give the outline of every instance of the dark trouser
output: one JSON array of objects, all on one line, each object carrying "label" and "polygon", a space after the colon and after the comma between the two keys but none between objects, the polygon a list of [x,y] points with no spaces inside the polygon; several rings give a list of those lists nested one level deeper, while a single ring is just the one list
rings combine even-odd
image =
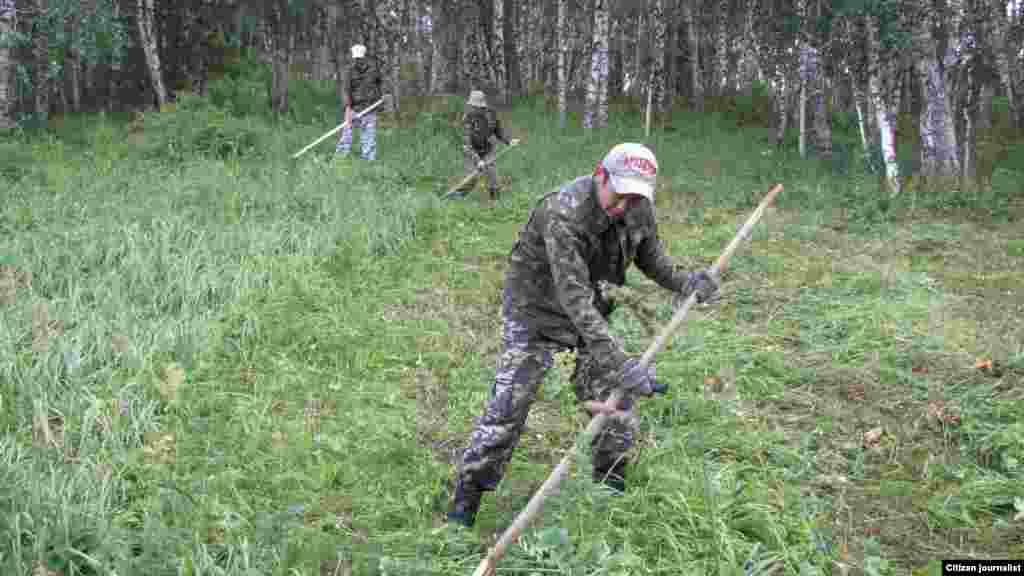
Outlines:
[{"label": "dark trouser", "polygon": [[[524,323],[509,315],[507,300],[504,315],[504,350],[498,362],[496,377],[490,400],[471,435],[470,445],[464,453],[458,476],[457,493],[473,493],[495,490],[518,442],[537,390],[553,363],[553,354],[568,349],[565,345],[537,335]],[[632,446],[638,423],[631,409],[609,419],[592,443],[592,449],[595,479],[613,470],[620,475],[625,453]],[[593,374],[586,351],[578,349],[573,381],[577,402],[608,399],[614,384],[600,374]]]},{"label": "dark trouser", "polygon": [[464,162],[465,176],[467,177],[477,172],[477,163],[481,159],[489,163],[478,177],[471,179],[457,190],[464,192],[471,190],[477,183],[480,176],[486,176],[488,191],[491,199],[496,199],[498,194],[498,187],[495,163],[493,161],[496,154],[494,148],[491,151],[477,155],[464,150]]}]

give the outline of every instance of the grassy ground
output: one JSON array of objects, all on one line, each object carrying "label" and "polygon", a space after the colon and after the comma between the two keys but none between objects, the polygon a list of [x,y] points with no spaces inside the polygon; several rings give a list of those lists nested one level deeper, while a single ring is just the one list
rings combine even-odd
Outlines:
[{"label": "grassy ground", "polygon": [[[470,574],[498,533],[513,520],[584,426],[561,368],[546,383],[503,485],[487,499],[473,533],[448,532],[441,525],[453,465],[489,392],[500,335],[499,299],[508,250],[537,196],[586,171],[618,140],[643,140],[638,115],[619,115],[610,129],[590,135],[572,127],[563,135],[541,101],[502,112],[525,146],[502,159],[503,200],[483,209],[474,198],[442,204],[435,198],[460,177],[458,100],[423,103],[418,115],[384,118],[377,164],[331,159],[329,142],[294,163],[287,157],[320,134],[333,117],[276,124],[189,99],[173,110],[125,121],[69,118],[49,136],[26,136],[0,143],[4,197],[0,215],[0,558],[4,574]],[[787,188],[725,277],[722,303],[697,310],[657,362],[673,393],[640,404],[643,429],[628,496],[611,499],[584,474],[572,474],[536,526],[501,563],[503,574],[938,574],[942,557],[1024,557],[1024,241],[1019,172],[996,171],[990,191],[930,193],[912,190],[890,201],[852,162],[823,165],[767,148],[767,128],[734,129],[729,115],[698,118],[678,112],[649,139],[662,167],[658,201],[660,232],[669,252],[684,266],[705,266],[716,257],[771,184],[781,180]],[[638,354],[650,343],[650,322],[626,308],[615,315],[612,329]],[[663,324],[670,316],[669,297],[633,270],[629,281]]]}]

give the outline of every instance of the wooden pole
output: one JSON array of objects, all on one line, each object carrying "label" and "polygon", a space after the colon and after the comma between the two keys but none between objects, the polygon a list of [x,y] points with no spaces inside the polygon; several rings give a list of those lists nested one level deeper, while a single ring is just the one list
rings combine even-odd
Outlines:
[{"label": "wooden pole", "polygon": [[[348,120],[317,139],[298,152],[291,156],[292,159],[296,159],[307,151],[332,135],[343,129],[348,124]],[[376,108],[386,100],[382,98],[372,105],[357,114],[353,119],[361,117]]]},{"label": "wooden pole", "polygon": [[[460,188],[466,184],[472,179],[478,176],[480,172],[480,168],[477,168],[473,173],[465,177],[457,184],[450,189],[441,199],[444,200],[456,195]],[[484,163],[488,165],[493,163],[504,154],[516,146],[516,143],[508,146],[497,154],[489,161]]]},{"label": "wooden pole", "polygon": [[[527,526],[541,511],[545,500],[556,488],[568,471],[575,449],[568,452],[510,527],[505,531],[478,566],[472,576],[494,576],[497,562],[504,554],[509,546],[515,542]],[[776,184],[769,192],[725,249],[711,268],[708,273],[717,280],[726,268],[729,260],[738,248],[739,244],[749,236],[766,209],[783,189],[782,184]],[[656,353],[662,349],[675,330],[682,324],[689,310],[696,301],[696,293],[691,293],[684,303],[675,313],[668,325],[664,327],[656,339],[642,356],[640,362],[641,369],[646,369]],[[608,412],[600,412],[590,422],[583,435],[585,439],[593,438],[604,426],[608,417]],[[605,404],[610,407],[616,407],[622,397],[622,391],[616,388]]]}]

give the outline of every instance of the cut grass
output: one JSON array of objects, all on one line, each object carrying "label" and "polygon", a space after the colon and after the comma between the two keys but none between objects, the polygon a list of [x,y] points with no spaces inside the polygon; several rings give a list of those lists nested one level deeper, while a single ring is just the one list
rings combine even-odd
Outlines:
[{"label": "cut grass", "polygon": [[[533,102],[504,113],[512,134],[526,137],[522,151],[506,155],[498,172],[512,184],[494,210],[480,209],[474,199],[439,204],[433,199],[461,174],[456,103],[435,101],[415,127],[382,125],[379,163],[330,160],[328,144],[294,164],[284,159],[320,134],[321,127],[277,127],[252,119],[233,119],[192,100],[168,117],[145,118],[129,146],[120,125],[97,122],[81,148],[58,137],[31,141],[31,161],[3,169],[12,187],[0,215],[5,242],[0,259],[0,479],[7,488],[0,501],[0,561],[5,573],[27,574],[40,565],[64,574],[111,573],[194,574],[393,573],[469,574],[496,535],[516,516],[585,426],[562,368],[546,382],[500,490],[486,499],[476,531],[464,534],[440,529],[455,463],[489,394],[500,341],[500,298],[508,249],[540,194],[586,171],[617,140],[639,139],[632,117],[592,135],[572,128],[563,136]],[[936,573],[936,557],[1021,557],[1024,498],[1024,417],[1020,231],[1012,222],[987,222],[921,211],[908,196],[881,210],[866,179],[836,177],[781,152],[762,153],[756,128],[738,132],[677,112],[670,131],[656,131],[651,143],[665,169],[658,200],[660,232],[669,253],[688,269],[712,262],[771,182],[782,180],[787,190],[726,273],[721,304],[699,308],[658,359],[659,377],[671,383],[671,395],[639,403],[642,427],[627,495],[613,499],[588,481],[585,453],[535,526],[501,563],[501,571],[624,574],[739,573],[840,573],[839,565],[891,573]],[[624,310],[613,316],[612,330],[638,355],[650,342],[643,317]],[[670,316],[669,296],[633,270],[629,280],[663,324]]]}]

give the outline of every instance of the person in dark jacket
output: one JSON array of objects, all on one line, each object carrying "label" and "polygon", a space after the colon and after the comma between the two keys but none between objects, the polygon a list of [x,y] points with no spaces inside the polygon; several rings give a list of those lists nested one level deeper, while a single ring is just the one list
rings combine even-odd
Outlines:
[{"label": "person in dark jacket", "polygon": [[366,47],[357,43],[351,47],[352,62],[346,99],[345,120],[346,124],[336,148],[336,153],[347,157],[352,146],[353,128],[358,127],[361,133],[361,159],[374,161],[376,154],[376,109],[359,117],[354,116],[353,109],[358,113],[374,104],[382,98],[381,75],[374,65],[366,58]]},{"label": "person in dark jacket", "polygon": [[[593,444],[593,479],[620,491],[625,489],[626,453],[632,444],[637,424],[632,412],[633,394],[648,396],[667,388],[656,382],[653,367],[642,371],[638,358],[630,358],[609,333],[608,318],[614,306],[600,291],[604,283],[623,286],[627,269],[632,263],[660,286],[675,293],[674,305],[696,291],[698,302],[706,302],[719,288],[707,270],[689,272],[678,269],[665,253],[657,234],[654,209],[657,162],[651,150],[640,144],[626,143],[613,147],[591,175],[582,176],[545,195],[534,208],[511,251],[503,295],[503,349],[489,401],[470,438],[455,480],[455,494],[448,513],[448,521],[472,527],[484,492],[495,490],[518,442],[536,392],[558,352],[575,349],[577,362],[573,380],[577,401],[586,407],[592,401],[612,416]],[[607,398],[617,386],[626,392],[620,406],[607,406]]]},{"label": "person in dark jacket", "polygon": [[[465,173],[467,177],[480,172],[486,175],[489,199],[493,201],[498,198],[498,187],[496,170],[494,161],[496,146],[494,140],[500,141],[507,145],[518,145],[518,139],[508,140],[495,111],[488,106],[484,92],[477,90],[472,90],[466,104],[463,117],[463,145]],[[472,178],[457,190],[466,193],[477,184],[478,178]]]}]

